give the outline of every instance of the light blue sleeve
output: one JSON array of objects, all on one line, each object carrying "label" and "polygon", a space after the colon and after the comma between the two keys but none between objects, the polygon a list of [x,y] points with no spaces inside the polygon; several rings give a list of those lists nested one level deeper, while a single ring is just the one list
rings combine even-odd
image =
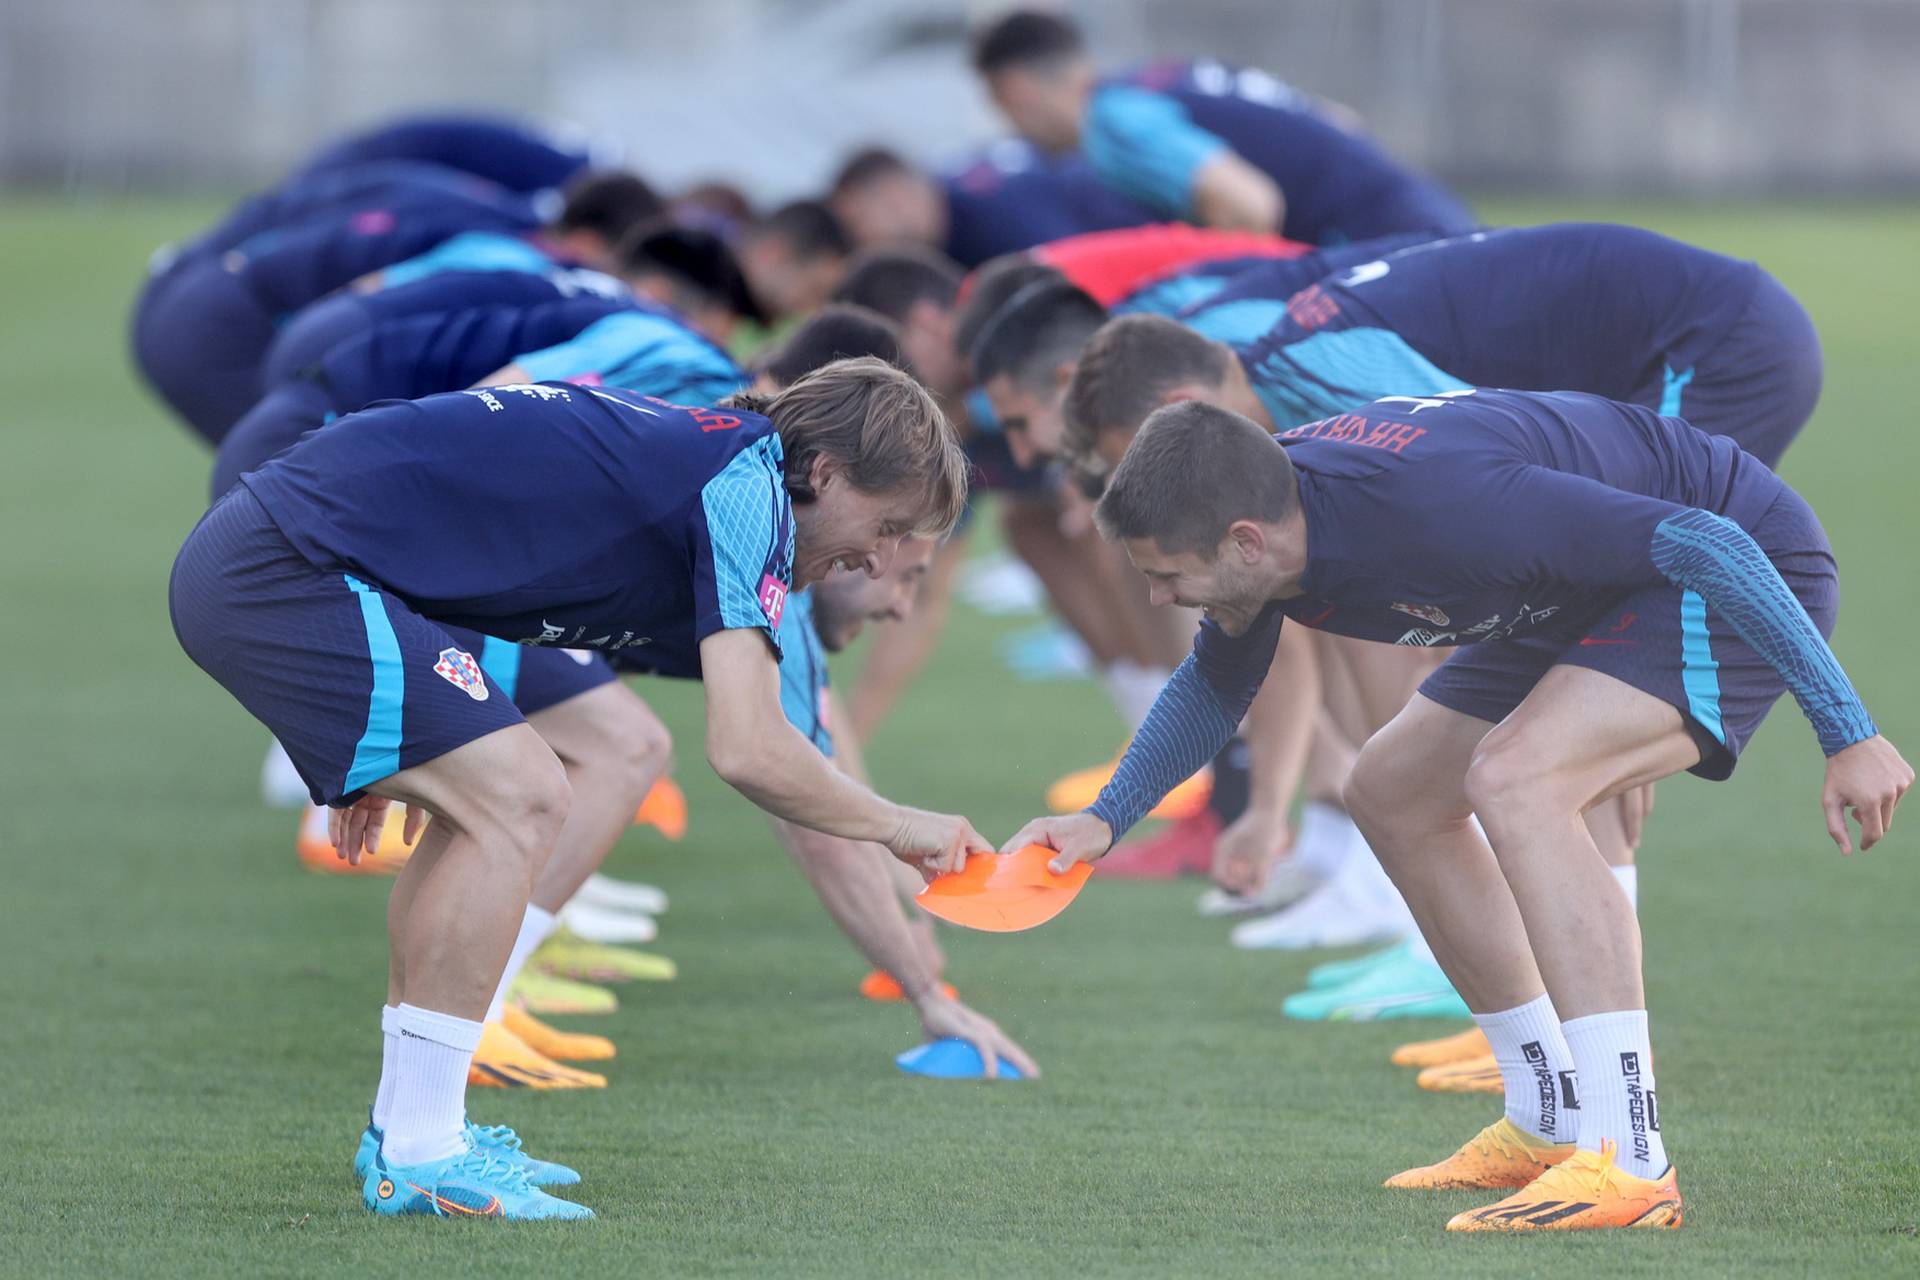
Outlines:
[{"label": "light blue sleeve", "polygon": [[735,456],[726,468],[702,486],[701,503],[712,573],[711,584],[696,583],[696,639],[703,639],[714,631],[737,628],[760,629],[780,649],[779,627],[787,606],[792,573],[793,520],[783,481],[783,455],[777,435],[769,435]]},{"label": "light blue sleeve", "polygon": [[1300,341],[1260,347],[1249,353],[1248,378],[1279,430],[1356,409],[1375,400],[1392,396],[1437,396],[1471,389],[1470,385],[1438,368],[1392,331],[1372,328],[1317,332]]},{"label": "light blue sleeve", "polygon": [[825,651],[813,624],[813,597],[810,589],[791,596],[779,627],[781,659],[779,663],[782,707],[789,722],[830,758],[834,752],[826,698],[829,679]]},{"label": "light blue sleeve", "polygon": [[1654,565],[1675,584],[1696,595],[1773,667],[1815,729],[1824,754],[1831,755],[1879,732],[1826,641],[1763,550],[1737,523],[1705,510],[1691,509],[1662,521],[1655,529],[1651,552]]},{"label": "light blue sleeve", "polygon": [[1192,215],[1192,188],[1195,172],[1206,162],[1230,148],[1225,141],[1194,123],[1183,105],[1171,97],[1136,87],[1113,85],[1096,90],[1091,99],[1083,133],[1083,149],[1099,176],[1129,197],[1170,216],[1185,218]]},{"label": "light blue sleeve", "polygon": [[1231,277],[1221,275],[1183,274],[1168,277],[1145,286],[1117,302],[1110,310],[1111,315],[1148,314],[1176,318],[1186,309],[1198,307],[1231,283]]},{"label": "light blue sleeve", "polygon": [[422,254],[384,268],[381,274],[382,288],[390,288],[449,271],[508,271],[542,275],[553,270],[555,264],[550,257],[520,237],[496,232],[472,231],[454,236]]},{"label": "light blue sleeve", "polygon": [[667,317],[640,310],[611,314],[593,323],[564,343],[517,356],[514,362],[524,367],[533,381],[574,380],[590,375],[605,385],[629,389],[676,403],[705,406],[740,390],[746,381],[745,375],[724,353]]}]

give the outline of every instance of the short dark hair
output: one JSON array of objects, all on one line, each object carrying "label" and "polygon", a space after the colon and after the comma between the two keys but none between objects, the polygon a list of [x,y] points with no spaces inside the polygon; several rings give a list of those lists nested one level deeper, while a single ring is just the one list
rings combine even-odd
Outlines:
[{"label": "short dark hair", "polygon": [[1086,342],[1063,406],[1066,446],[1070,455],[1091,454],[1101,432],[1132,430],[1153,412],[1167,392],[1188,381],[1217,383],[1225,378],[1234,355],[1227,348],[1170,319],[1154,315],[1134,314],[1112,319]]},{"label": "short dark hair", "polygon": [[706,303],[722,305],[739,315],[765,325],[767,316],[754,297],[733,252],[719,236],[701,229],[656,222],[635,227],[615,250],[616,270],[624,276],[658,275],[666,277],[676,288],[689,290]]},{"label": "short dark hair", "polygon": [[748,233],[752,238],[778,238],[786,243],[794,257],[807,262],[826,257],[845,258],[853,252],[853,245],[839,219],[825,203],[817,200],[797,200],[782,206],[751,226]]},{"label": "short dark hair", "polygon": [[821,308],[792,331],[775,348],[756,363],[756,370],[784,388],[812,371],[838,359],[870,355],[905,370],[910,365],[902,350],[898,327],[886,317],[863,307],[833,302]]},{"label": "short dark hair", "polygon": [[1081,54],[1085,47],[1080,31],[1072,21],[1056,13],[1040,10],[1013,10],[978,30],[972,41],[972,63],[979,75],[990,76],[1003,70],[1052,64]]},{"label": "short dark hair", "polygon": [[1004,303],[980,330],[968,355],[975,380],[982,385],[1003,374],[1022,386],[1033,387],[1062,363],[1076,361],[1088,341],[1108,320],[1107,310],[1086,292],[1063,279],[1040,279],[1023,287]]},{"label": "short dark hair", "polygon": [[842,196],[881,179],[899,174],[911,174],[916,171],[903,157],[888,148],[877,146],[868,146],[855,151],[844,160],[828,186],[830,197]]},{"label": "short dark hair", "polygon": [[589,171],[574,178],[564,189],[564,205],[553,226],[560,232],[589,231],[598,234],[610,245],[616,245],[636,226],[660,216],[664,207],[659,197],[643,179],[632,173],[620,171]]},{"label": "short dark hair", "polygon": [[1182,401],[1150,413],[1112,475],[1093,513],[1101,535],[1110,542],[1149,538],[1169,554],[1197,553],[1211,559],[1233,523],[1244,519],[1277,524],[1299,508],[1298,481],[1284,445],[1261,426],[1242,416],[1199,401]]},{"label": "short dark hair", "polygon": [[944,309],[954,306],[964,274],[952,260],[931,248],[903,247],[864,251],[855,258],[845,279],[834,293],[834,300],[868,308],[896,323],[904,323],[913,306],[924,300]]},{"label": "short dark hair", "polygon": [[1007,302],[1024,288],[1040,280],[1066,280],[1064,274],[1024,253],[1013,253],[990,259],[974,271],[963,288],[964,299],[955,328],[955,348],[964,356],[969,354],[988,323]]}]

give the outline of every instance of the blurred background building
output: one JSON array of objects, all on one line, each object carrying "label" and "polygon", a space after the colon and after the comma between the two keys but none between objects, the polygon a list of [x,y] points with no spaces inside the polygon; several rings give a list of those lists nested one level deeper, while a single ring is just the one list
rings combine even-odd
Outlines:
[{"label": "blurred background building", "polygon": [[[849,146],[883,140],[929,162],[994,135],[995,121],[965,62],[969,24],[1009,5],[935,0],[0,0],[0,178],[10,186],[104,191],[237,186],[266,181],[324,137],[411,107],[482,106],[575,125],[621,144],[627,160],[666,187],[724,174],[761,198],[812,191]],[[1081,17],[1101,59],[1117,63],[1164,55],[1210,55],[1258,67],[1358,109],[1394,150],[1460,184],[1520,190],[1848,194],[1920,190],[1920,0],[1085,0],[1063,6]]]}]

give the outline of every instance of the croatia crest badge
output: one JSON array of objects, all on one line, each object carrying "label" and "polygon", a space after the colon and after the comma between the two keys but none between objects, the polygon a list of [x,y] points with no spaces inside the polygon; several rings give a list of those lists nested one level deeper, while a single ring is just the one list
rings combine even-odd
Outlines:
[{"label": "croatia crest badge", "polygon": [[471,654],[458,648],[450,647],[440,651],[434,670],[439,676],[463,691],[475,701],[486,701],[490,694],[480,667]]}]

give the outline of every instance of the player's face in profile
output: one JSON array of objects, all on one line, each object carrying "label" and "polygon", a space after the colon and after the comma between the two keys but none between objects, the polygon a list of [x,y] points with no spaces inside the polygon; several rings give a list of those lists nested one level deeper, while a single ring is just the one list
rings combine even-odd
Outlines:
[{"label": "player's face in profile", "polygon": [[1131,562],[1148,578],[1151,603],[1158,606],[1177,606],[1200,609],[1230,635],[1242,635],[1267,602],[1252,574],[1229,551],[1231,543],[1223,539],[1222,550],[1211,558],[1195,552],[1169,553],[1151,538],[1127,539],[1124,546]]},{"label": "player's face in profile", "polygon": [[990,95],[1017,132],[1044,150],[1065,152],[1079,145],[1078,103],[1073,94],[1073,86],[1059,76],[1024,69],[999,71],[988,79]]},{"label": "player's face in profile", "polygon": [[931,564],[936,545],[930,538],[908,538],[902,543],[886,573],[877,578],[850,572],[832,572],[815,588],[814,625],[823,645],[830,652],[839,652],[851,644],[868,622],[901,621],[910,615]]},{"label": "player's face in profile", "polygon": [[1009,449],[1017,463],[1025,469],[1041,465],[1060,456],[1064,447],[1063,394],[1038,393],[1003,374],[989,379],[984,389],[997,419],[1002,425]]},{"label": "player's face in profile", "polygon": [[938,247],[945,238],[947,229],[944,202],[934,184],[918,174],[893,173],[837,200],[834,207],[854,242],[862,248],[912,243]]},{"label": "player's face in profile", "polygon": [[857,489],[836,471],[816,483],[817,499],[794,507],[796,549],[793,587],[799,589],[823,580],[834,568],[879,579],[889,571],[905,536],[924,515],[915,494],[870,494]]}]

